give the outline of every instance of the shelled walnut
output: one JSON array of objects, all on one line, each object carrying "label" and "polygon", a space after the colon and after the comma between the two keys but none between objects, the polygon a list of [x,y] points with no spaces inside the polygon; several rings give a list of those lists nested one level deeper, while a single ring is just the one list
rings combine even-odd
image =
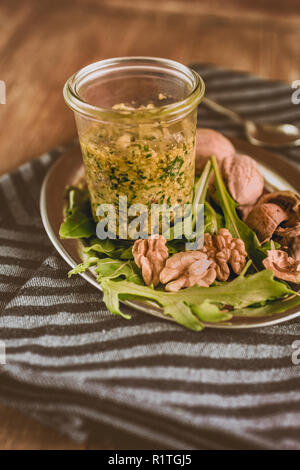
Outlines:
[{"label": "shelled walnut", "polygon": [[209,287],[214,281],[216,277],[215,266],[213,262],[207,259],[205,254],[198,251],[184,251],[186,252],[181,252],[174,255],[168,259],[165,266],[160,275],[160,281],[164,284],[166,284],[165,289],[170,292],[175,292],[186,287],[191,287],[196,285],[204,287]]},{"label": "shelled walnut", "polygon": [[215,263],[216,276],[219,281],[226,281],[230,274],[230,265],[235,274],[240,274],[246,263],[247,254],[243,240],[239,238],[233,238],[229,230],[223,228],[218,231],[218,233],[212,236],[206,232],[204,235],[204,243],[203,248],[199,251],[207,255],[207,258]]},{"label": "shelled walnut", "polygon": [[155,286],[159,284],[159,276],[165,265],[168,255],[168,249],[166,245],[166,239],[161,235],[153,235],[146,239],[140,239],[136,240],[133,246],[132,251],[134,258],[134,260],[138,267],[142,269],[142,274],[145,284],[149,285],[153,284]]}]

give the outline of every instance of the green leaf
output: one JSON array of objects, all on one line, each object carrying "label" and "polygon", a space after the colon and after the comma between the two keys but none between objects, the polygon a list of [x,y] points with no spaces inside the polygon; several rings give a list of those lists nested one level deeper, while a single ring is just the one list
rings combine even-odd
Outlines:
[{"label": "green leaf", "polygon": [[[183,227],[184,229],[183,222],[181,221],[179,221],[168,230],[162,234],[165,238],[170,240],[170,241],[178,239],[181,239],[183,236]],[[192,216],[192,214],[190,214],[190,219]]]},{"label": "green leaf", "polygon": [[223,322],[231,319],[233,315],[225,311],[221,311],[219,307],[209,299],[205,299],[203,302],[195,305],[191,305],[191,309],[193,313],[197,315],[198,318],[204,322]]},{"label": "green leaf", "polygon": [[132,251],[132,246],[127,247],[129,248],[124,248],[121,253],[120,255],[120,259],[125,259],[132,260],[134,259]]},{"label": "green leaf", "polygon": [[197,321],[190,308],[190,307],[183,302],[177,303],[172,303],[164,305],[164,314],[171,317],[179,324],[185,326],[185,327],[195,331],[199,331],[203,330],[204,326],[202,323]]},{"label": "green leaf", "polygon": [[220,214],[215,211],[208,201],[206,201],[205,204],[205,222],[204,231],[205,233],[209,233],[212,235],[217,232],[220,228],[224,227],[224,223],[223,218]]},{"label": "green leaf", "polygon": [[95,234],[95,223],[92,217],[88,193],[87,191],[76,187],[68,187],[66,193],[66,205],[64,211],[64,220],[60,227],[59,234],[61,238],[87,238]]},{"label": "green leaf", "polygon": [[273,272],[269,270],[264,270],[246,277],[240,276],[228,283],[224,283],[220,286],[209,288],[209,293],[206,297],[225,305],[230,305],[235,308],[239,308],[246,307],[261,301],[282,298],[287,295],[294,293],[289,287],[281,282],[275,280]]},{"label": "green leaf", "polygon": [[88,254],[94,253],[95,256],[97,253],[117,259],[133,259],[132,249],[133,243],[126,240],[121,240],[115,239],[117,240],[108,239],[102,240],[95,238],[89,241],[89,246],[85,247],[84,252]]},{"label": "green leaf", "polygon": [[[197,218],[199,214],[199,210],[198,206],[205,203],[206,196],[209,182],[209,178],[212,170],[211,162],[208,161],[200,177],[196,183],[194,187],[194,191],[192,209],[189,215],[185,215],[186,219],[190,219],[190,223],[191,231],[195,229],[197,222]],[[162,235],[171,240],[182,239],[184,226],[182,220],[174,224],[170,229],[170,234],[168,230]],[[195,235],[185,234],[186,239],[195,238]],[[188,221],[186,221],[186,225],[189,225]]]},{"label": "green leaf", "polygon": [[62,239],[69,238],[87,238],[91,236],[95,233],[95,225],[93,220],[87,215],[79,211],[75,211],[75,212],[68,216],[67,217],[60,227],[59,234]]},{"label": "green leaf", "polygon": [[120,309],[119,304],[119,300],[117,291],[113,289],[107,289],[103,288],[103,300],[110,312],[117,315],[121,315],[123,318],[127,319],[131,319],[131,315],[127,314],[124,314]]},{"label": "green leaf", "polygon": [[89,253],[93,251],[97,253],[106,254],[104,255],[110,256],[117,249],[115,244],[112,240],[108,239],[103,240],[97,239],[93,239],[88,247],[84,248],[84,253]]},{"label": "green leaf", "polygon": [[97,280],[101,283],[102,278],[111,279],[125,279],[131,282],[138,284],[144,284],[142,279],[138,268],[135,263],[129,260],[118,260],[109,258],[105,258],[98,261],[96,271],[99,276]]},{"label": "green leaf", "polygon": [[90,257],[82,263],[78,265],[74,268],[68,272],[68,277],[71,277],[72,275],[82,273],[89,269],[90,267],[98,264],[99,260],[99,258],[95,257]]},{"label": "green leaf", "polygon": [[238,216],[236,210],[237,204],[231,197],[228,192],[222,179],[216,158],[213,155],[212,159],[212,163],[215,175],[216,187],[218,200],[221,206],[224,215],[226,228],[230,231],[233,237],[240,238],[244,241],[247,253],[257,271],[263,268],[262,260],[266,257],[266,250],[262,248],[256,235]]},{"label": "green leaf", "polygon": [[[211,304],[223,306],[229,305],[234,308],[239,309],[248,307],[260,301],[282,298],[290,294],[295,294],[288,286],[275,280],[272,271],[264,270],[248,277],[240,276],[231,282],[208,288],[195,286],[175,293],[171,293],[155,290],[148,287],[131,283],[126,280],[117,282],[112,279],[103,277],[98,280],[103,290],[109,295],[110,290],[114,291],[114,295],[117,294],[118,299],[124,300],[129,299],[140,299],[153,301],[163,308],[165,315],[170,316],[178,323],[196,331],[200,331],[203,327],[203,323],[199,319],[204,320],[206,314],[216,321],[220,316],[220,308],[216,309]],[[120,308],[115,296],[114,299],[114,309]],[[230,310],[230,315],[235,313]]]},{"label": "green leaf", "polygon": [[289,309],[296,307],[300,304],[300,298],[299,294],[286,299],[269,302],[264,305],[260,307],[252,307],[234,310],[232,312],[234,316],[251,317],[255,317],[268,316],[284,312]]},{"label": "green leaf", "polygon": [[171,240],[166,243],[168,249],[169,255],[175,254],[177,253],[185,250],[185,242],[182,240]]},{"label": "green leaf", "polygon": [[[117,281],[121,279],[127,279],[130,283],[137,284],[144,284],[137,267],[132,261],[124,261],[107,258],[101,259],[97,257],[91,256],[86,260],[73,269],[68,274],[68,278],[74,274],[78,274],[84,272],[92,266],[97,266],[95,270],[98,275],[98,281],[100,285],[103,279],[113,279]],[[103,289],[103,300],[110,311],[114,314],[118,314],[126,319],[130,319],[131,316],[120,311],[119,304],[118,294],[116,289]],[[118,282],[113,283],[117,284]]]},{"label": "green leaf", "polygon": [[[202,323],[198,321],[184,301],[174,298],[174,294],[169,294],[155,290],[145,286],[141,286],[125,281],[116,282],[110,279],[104,278],[99,280],[101,287],[108,297],[110,296],[109,292],[114,291],[114,310],[119,310],[119,300],[145,299],[152,300],[164,308],[164,313],[166,316],[170,316],[178,323],[198,332],[203,329]],[[118,301],[115,299],[117,295]],[[110,308],[108,304],[106,308]]]},{"label": "green leaf", "polygon": [[267,257],[267,251],[272,250],[277,250],[281,248],[281,244],[273,240],[270,240],[261,245],[261,248],[264,252]]},{"label": "green leaf", "polygon": [[203,171],[195,186],[194,191],[193,203],[192,216],[192,229],[194,230],[197,224],[198,205],[204,204],[206,199],[207,191],[210,177],[212,169],[211,161],[208,161],[205,166]]}]

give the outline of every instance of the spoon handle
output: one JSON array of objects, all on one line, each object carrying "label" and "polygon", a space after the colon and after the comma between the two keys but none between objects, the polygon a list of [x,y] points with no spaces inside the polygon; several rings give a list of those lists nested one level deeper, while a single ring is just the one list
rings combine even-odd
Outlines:
[{"label": "spoon handle", "polygon": [[235,122],[236,122],[243,125],[244,121],[241,116],[240,116],[235,112],[228,108],[206,97],[204,97],[202,101],[207,107],[220,114],[224,115],[228,117]]}]

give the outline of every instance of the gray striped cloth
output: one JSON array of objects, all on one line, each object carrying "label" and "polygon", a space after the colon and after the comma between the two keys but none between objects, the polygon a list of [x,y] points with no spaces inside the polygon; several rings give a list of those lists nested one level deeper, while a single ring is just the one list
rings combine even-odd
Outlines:
[{"label": "gray striped cloth", "polygon": [[[109,314],[101,300],[101,294],[80,277],[68,279],[67,274],[69,268],[52,247],[42,227],[38,204],[41,183],[47,170],[58,155],[57,151],[48,153],[0,178],[1,225],[0,272],[0,339],[6,343],[6,365],[0,366],[0,400],[25,412],[80,441],[87,440],[92,432],[100,436],[106,426],[150,441],[157,446],[176,449],[300,449],[300,366],[292,363],[293,342],[300,339],[300,319],[273,327],[244,331],[207,330],[197,333],[133,310],[131,322]],[[286,84],[268,81],[246,74],[203,65],[193,65],[206,81],[208,96],[230,106],[244,116],[260,121],[287,121],[300,125],[300,107],[291,103],[291,87]],[[200,106],[198,125],[212,127],[231,135],[242,136],[240,126]],[[300,160],[300,149],[287,151],[282,154],[296,162]]]}]

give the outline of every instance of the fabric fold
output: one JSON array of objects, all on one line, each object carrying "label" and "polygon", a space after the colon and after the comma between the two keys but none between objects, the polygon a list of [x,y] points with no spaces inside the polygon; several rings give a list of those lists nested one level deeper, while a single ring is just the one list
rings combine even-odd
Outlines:
[{"label": "fabric fold", "polygon": [[[129,321],[110,314],[103,303],[101,293],[80,277],[67,278],[69,268],[56,252],[48,239],[41,222],[38,200],[42,181],[48,169],[61,152],[56,149],[0,178],[0,338],[6,345],[6,365],[0,365],[0,401],[15,407],[81,442],[89,439],[90,435],[106,426],[136,435],[162,447],[180,449],[298,449],[300,442],[300,365],[292,362],[295,341],[300,340],[299,320],[266,328],[244,331],[206,329],[200,333],[189,331],[177,325],[128,308],[133,318]],[[193,68],[201,74],[206,83],[207,96],[220,101],[246,117],[261,121],[300,123],[300,110],[291,101],[291,90],[289,85],[207,65],[194,64]],[[242,128],[200,105],[198,116],[199,126],[215,128],[233,136],[243,137]],[[300,148],[280,152],[286,157],[300,164]]]}]

